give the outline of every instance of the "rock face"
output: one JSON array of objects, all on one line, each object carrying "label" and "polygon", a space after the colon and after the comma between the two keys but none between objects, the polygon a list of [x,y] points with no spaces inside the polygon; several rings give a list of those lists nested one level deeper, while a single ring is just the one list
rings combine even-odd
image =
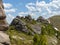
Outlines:
[{"label": "rock face", "polygon": [[9,45],[10,43],[9,35],[8,35],[5,33],[1,31],[0,32],[0,45]]},{"label": "rock face", "polygon": [[2,0],[0,0],[0,45],[9,45],[10,43],[9,35],[7,35],[7,34],[2,31],[4,31],[8,29],[8,26],[5,19],[6,17],[4,10],[4,6],[3,5]]},{"label": "rock face", "polygon": [[5,16],[4,8],[2,0],[0,0],[0,31],[4,31],[7,30],[8,25],[7,24],[5,18],[6,20],[6,14]]},{"label": "rock face", "polygon": [[17,18],[13,19],[12,23],[10,24],[16,27],[14,28],[20,31],[25,32],[27,32],[25,33],[29,32],[27,29],[26,24],[20,19],[18,18],[20,17],[15,17]]},{"label": "rock face", "polygon": [[41,16],[39,17],[38,17],[37,21],[43,23],[47,23],[45,24],[50,23],[49,21],[45,19]]},{"label": "rock face", "polygon": [[[30,16],[27,16],[25,18],[22,18],[18,16],[16,18],[14,18],[10,26],[14,26],[16,30],[21,31],[26,33],[31,33],[33,35],[36,33],[40,34],[41,31],[41,28],[40,25],[36,23],[36,24],[31,24],[32,22],[35,23],[35,22],[33,22],[33,19]],[[34,20],[34,21],[36,21]]]}]

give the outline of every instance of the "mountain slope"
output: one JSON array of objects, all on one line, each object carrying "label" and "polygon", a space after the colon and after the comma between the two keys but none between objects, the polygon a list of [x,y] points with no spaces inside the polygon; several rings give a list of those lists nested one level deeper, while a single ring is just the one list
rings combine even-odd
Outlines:
[{"label": "mountain slope", "polygon": [[[53,45],[57,45],[57,42],[59,44],[58,41],[60,39],[59,36],[60,36],[60,32],[55,30],[51,24],[49,24],[49,22],[47,20],[42,17],[39,17],[37,20],[32,19],[31,16],[28,15],[28,16],[25,17],[19,17],[18,15],[16,18],[13,19],[12,23],[10,24],[9,29],[6,32],[10,36],[10,42],[11,42],[11,45],[52,45],[53,44]],[[57,32],[58,32],[58,33]],[[56,35],[57,34],[57,35]]]},{"label": "mountain slope", "polygon": [[52,24],[60,30],[60,15],[56,16],[54,16],[50,18],[49,19]]},{"label": "mountain slope", "polygon": [[17,16],[14,20],[13,18],[13,22],[12,20],[11,26],[13,26],[17,29],[16,30],[24,32],[28,34],[30,34],[34,35],[35,33],[40,34],[41,28],[41,23],[40,23],[33,19],[29,16],[27,16],[24,18]]}]

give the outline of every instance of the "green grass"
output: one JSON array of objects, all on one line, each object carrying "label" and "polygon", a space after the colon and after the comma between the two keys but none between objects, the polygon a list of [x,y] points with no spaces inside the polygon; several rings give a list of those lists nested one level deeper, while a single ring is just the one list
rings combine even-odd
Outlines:
[{"label": "green grass", "polygon": [[[39,22],[38,22],[35,20],[30,21],[27,19],[22,18],[21,21],[22,21],[27,24],[25,25],[29,31],[28,34],[25,33],[21,31],[16,30],[14,26],[10,26],[8,30],[6,32],[9,36],[10,37],[11,45],[34,45],[32,44],[37,45],[49,45],[46,43],[48,43],[50,38],[52,37],[53,38],[57,36],[55,35],[57,32],[53,27],[51,24],[47,24]],[[29,34],[31,34],[33,32],[35,34],[36,34],[31,26],[32,25],[36,25],[34,24],[41,26],[40,29],[41,27],[41,34],[38,34],[34,36],[33,34],[33,36]],[[52,22],[52,24],[56,25],[54,24],[58,25],[56,24],[58,23],[60,19],[60,18],[58,18],[59,20],[57,20],[57,23],[54,21],[56,21],[56,17],[52,19],[53,24]],[[58,32],[58,37],[59,35],[60,36],[60,32]],[[57,38],[58,39],[60,37]],[[57,26],[57,27],[58,27],[59,26]],[[59,39],[59,41],[60,41],[60,40]],[[60,25],[60,24],[59,24],[59,25]]]},{"label": "green grass", "polygon": [[5,32],[9,35],[9,38],[10,36],[11,45],[15,45],[13,44],[18,45],[32,45],[33,39],[32,41],[33,37],[33,36],[25,34],[26,33],[20,32],[19,31],[12,29],[11,31],[10,29]]}]

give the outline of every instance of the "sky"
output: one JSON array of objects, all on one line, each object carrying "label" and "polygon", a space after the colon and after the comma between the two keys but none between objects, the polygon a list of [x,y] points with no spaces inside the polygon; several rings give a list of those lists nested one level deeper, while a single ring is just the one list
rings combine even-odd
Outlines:
[{"label": "sky", "polygon": [[23,15],[23,17],[28,15],[28,14],[32,16],[32,18],[35,18],[36,19],[40,16],[42,16],[47,19],[48,18],[55,15],[60,15],[60,0],[3,0],[3,4],[5,9],[4,10],[6,14],[7,18],[6,18],[8,23],[12,23],[11,22],[17,15],[22,17]]}]

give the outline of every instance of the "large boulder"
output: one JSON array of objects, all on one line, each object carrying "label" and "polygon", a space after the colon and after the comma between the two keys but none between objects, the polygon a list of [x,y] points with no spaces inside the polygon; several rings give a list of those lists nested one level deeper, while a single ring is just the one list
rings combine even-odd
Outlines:
[{"label": "large boulder", "polygon": [[[26,16],[25,18],[21,19],[21,17],[18,16],[18,17],[14,18],[13,21],[12,21],[10,26],[14,26],[16,30],[24,32],[24,33],[31,33],[33,36],[35,33],[40,34],[41,31],[41,27],[40,24],[37,24],[37,23],[36,24],[31,24],[31,22],[33,22],[32,20],[33,20],[32,18],[29,18],[30,16]],[[27,20],[29,20],[28,22]],[[35,22],[34,23],[35,23]]]},{"label": "large boulder", "polygon": [[4,31],[8,29],[8,23],[7,25],[5,18],[6,20],[6,14],[5,16],[4,8],[2,0],[0,0],[0,31]]},{"label": "large boulder", "polygon": [[9,35],[8,35],[5,33],[1,31],[0,32],[0,45],[10,45],[10,42]]},{"label": "large boulder", "polygon": [[46,19],[45,19],[41,16],[39,17],[38,17],[37,21],[43,23],[48,23],[50,22]]},{"label": "large boulder", "polygon": [[14,19],[13,20],[11,24],[11,26],[14,26],[16,30],[28,33],[30,31],[27,30],[26,23],[25,23],[20,19],[17,17]]}]

